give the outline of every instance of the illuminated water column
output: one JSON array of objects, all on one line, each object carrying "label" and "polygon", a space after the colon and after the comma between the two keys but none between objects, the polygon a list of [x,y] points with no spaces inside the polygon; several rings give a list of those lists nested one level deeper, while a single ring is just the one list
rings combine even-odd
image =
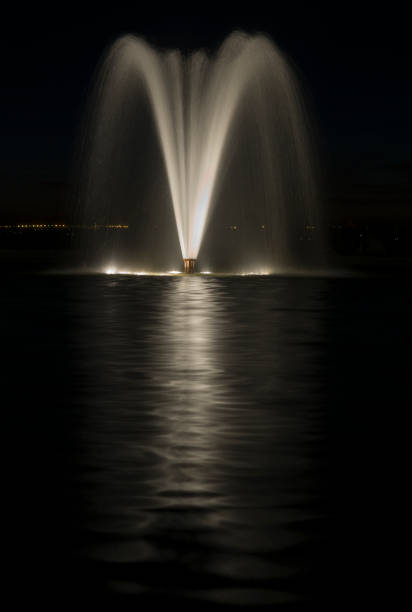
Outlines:
[{"label": "illuminated water column", "polygon": [[196,259],[186,258],[184,260],[183,258],[184,266],[184,272],[187,273],[194,273],[195,271],[195,269]]}]

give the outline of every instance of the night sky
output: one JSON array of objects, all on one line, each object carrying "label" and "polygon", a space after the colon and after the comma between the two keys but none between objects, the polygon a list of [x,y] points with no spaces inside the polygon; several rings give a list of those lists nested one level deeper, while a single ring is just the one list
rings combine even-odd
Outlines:
[{"label": "night sky", "polygon": [[154,14],[143,13],[137,2],[132,9],[103,11],[96,15],[80,13],[75,23],[76,11],[70,7],[71,22],[67,21],[66,7],[58,14],[35,12],[4,13],[1,28],[2,61],[0,130],[1,136],[0,203],[0,221],[63,221],[72,196],[74,156],[80,123],[92,77],[102,53],[120,35],[131,32],[162,48],[177,47],[188,52],[201,47],[213,52],[232,30],[241,29],[249,33],[264,32],[287,54],[299,76],[310,112],[314,120],[322,179],[323,200],[331,220],[357,217],[399,219],[410,218],[412,210],[411,93],[410,47],[407,14],[394,3],[386,3],[385,9],[331,2],[328,9],[290,2],[285,5],[273,2],[271,12],[248,13],[240,10],[232,14],[206,9],[202,15],[165,13],[159,3]]}]

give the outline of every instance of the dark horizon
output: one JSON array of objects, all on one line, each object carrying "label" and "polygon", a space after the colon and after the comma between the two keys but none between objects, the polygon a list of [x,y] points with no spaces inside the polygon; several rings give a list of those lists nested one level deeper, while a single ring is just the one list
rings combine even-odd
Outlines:
[{"label": "dark horizon", "polygon": [[321,178],[321,192],[327,219],[333,221],[361,218],[399,220],[411,217],[411,159],[408,127],[411,98],[405,20],[401,12],[390,15],[376,9],[371,13],[367,8],[333,14],[320,9],[304,9],[293,2],[289,9],[277,9],[271,14],[239,13],[235,16],[142,14],[138,10],[125,12],[123,17],[106,13],[95,18],[94,23],[70,23],[37,13],[32,20],[5,19],[6,31],[2,33],[3,57],[7,57],[2,83],[2,144],[0,186],[0,222],[65,222],[72,204],[75,180],[74,170],[79,128],[92,79],[103,53],[117,37],[130,32],[141,36],[153,45],[163,48],[178,48],[187,53],[202,47],[213,53],[232,30],[266,33],[286,55],[297,73],[314,126]]}]

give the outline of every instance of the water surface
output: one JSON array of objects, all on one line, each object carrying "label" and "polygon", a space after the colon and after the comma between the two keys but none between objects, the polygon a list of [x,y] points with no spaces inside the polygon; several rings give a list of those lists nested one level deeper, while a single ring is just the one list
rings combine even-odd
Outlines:
[{"label": "water surface", "polygon": [[374,477],[371,465],[374,450],[372,432],[381,426],[381,405],[403,380],[404,368],[400,355],[409,322],[410,297],[399,280],[186,276],[175,277],[91,276],[39,276],[6,278],[2,300],[2,338],[7,362],[3,372],[11,424],[11,459],[13,548],[19,584],[27,584],[45,597],[83,597],[131,605],[177,604],[183,609],[237,606],[272,606],[301,609],[313,606],[338,607],[347,598],[366,598],[373,562],[375,517],[370,512]]}]

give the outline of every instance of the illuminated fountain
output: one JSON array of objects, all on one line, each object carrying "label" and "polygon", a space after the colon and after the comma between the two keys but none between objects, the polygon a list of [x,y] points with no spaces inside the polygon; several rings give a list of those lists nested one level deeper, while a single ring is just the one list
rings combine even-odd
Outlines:
[{"label": "illuminated fountain", "polygon": [[[243,209],[247,208],[246,219],[235,239],[244,241],[249,259],[253,259],[248,237],[253,227],[266,229],[253,239],[260,251],[253,260],[269,269],[289,264],[296,253],[296,242],[305,224],[314,226],[318,223],[311,154],[308,145],[306,119],[295,79],[284,57],[272,42],[264,35],[252,36],[236,32],[229,36],[215,56],[211,57],[201,50],[185,58],[178,50],[163,52],[154,49],[143,40],[131,35],[123,36],[112,45],[100,69],[85,133],[84,150],[86,157],[82,194],[84,214],[87,223],[119,222],[133,224],[127,216],[143,201],[150,200],[142,214],[135,218],[135,226],[147,218],[164,219],[167,214],[167,197],[158,205],[159,195],[144,199],[141,193],[148,167],[155,161],[157,170],[152,183],[161,181],[162,171],[166,171],[169,201],[171,200],[185,273],[193,272],[202,246],[201,260],[208,263],[208,253],[217,249],[212,238],[202,247],[203,239],[212,218],[224,207],[236,222]],[[163,229],[147,241],[154,254],[163,249],[168,230]],[[228,185],[233,193],[238,189],[238,196],[218,198]],[[162,160],[157,157],[150,140],[159,142]],[[145,254],[146,267],[156,267]],[[221,243],[229,249],[229,240],[225,236]],[[143,244],[144,236],[134,244]]]}]

